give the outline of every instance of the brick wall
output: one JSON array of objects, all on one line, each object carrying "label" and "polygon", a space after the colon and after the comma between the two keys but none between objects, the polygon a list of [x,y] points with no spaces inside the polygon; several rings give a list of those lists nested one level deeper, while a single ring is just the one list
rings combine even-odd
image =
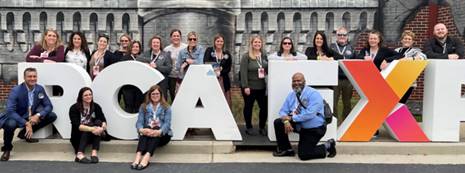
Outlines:
[{"label": "brick wall", "polygon": [[5,104],[1,104],[2,103],[4,103],[7,99],[9,95],[10,90],[15,86],[17,85],[17,81],[15,80],[8,83],[4,83],[6,82],[0,80],[0,104],[0,108],[2,108],[6,106]]}]

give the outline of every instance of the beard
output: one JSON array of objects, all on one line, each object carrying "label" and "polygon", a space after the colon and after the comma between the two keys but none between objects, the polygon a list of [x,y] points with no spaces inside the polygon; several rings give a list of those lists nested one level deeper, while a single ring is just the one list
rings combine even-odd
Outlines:
[{"label": "beard", "polygon": [[294,92],[300,94],[302,92],[303,88],[303,86],[298,85],[293,87]]}]

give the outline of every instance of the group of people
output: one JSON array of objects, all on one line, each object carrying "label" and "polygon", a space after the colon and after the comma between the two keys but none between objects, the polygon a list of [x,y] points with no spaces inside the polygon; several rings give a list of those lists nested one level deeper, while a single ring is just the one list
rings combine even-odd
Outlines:
[{"label": "group of people", "polygon": [[[171,45],[163,48],[161,36],[153,36],[149,41],[149,50],[143,53],[141,42],[132,40],[127,34],[120,36],[120,49],[113,52],[108,51],[108,37],[104,35],[98,37],[97,49],[91,53],[84,35],[79,32],[71,33],[66,50],[55,30],[47,30],[39,43],[33,47],[26,57],[26,61],[47,63],[64,62],[73,63],[87,70],[92,78],[97,77],[100,71],[114,63],[134,60],[142,62],[162,73],[165,79],[142,94],[138,94],[138,89],[132,86],[123,87],[120,94],[125,104],[126,112],[138,112],[136,127],[139,138],[135,160],[129,167],[140,170],[147,167],[155,149],[168,143],[171,138],[171,111],[168,100],[168,95],[173,101],[177,88],[191,64],[211,64],[215,72],[229,104],[231,104],[230,95],[231,81],[229,77],[233,57],[224,47],[224,36],[217,34],[213,40],[213,46],[205,49],[198,43],[199,35],[193,31],[187,34],[187,45],[181,42],[181,30],[175,29],[170,32]],[[343,27],[336,29],[337,43],[328,44],[325,33],[318,31],[313,38],[313,47],[306,48],[305,53],[297,52],[291,37],[284,37],[281,41],[278,51],[268,56],[263,51],[263,41],[259,35],[251,36],[248,52],[241,56],[239,76],[244,100],[243,114],[245,119],[247,135],[267,135],[265,129],[267,118],[267,93],[266,80],[269,60],[316,60],[329,61],[349,59],[362,59],[373,62],[380,71],[388,66],[394,60],[455,59],[464,59],[464,45],[459,39],[448,36],[446,26],[441,23],[434,26],[434,38],[426,42],[423,54],[421,49],[414,47],[415,34],[411,31],[403,31],[401,39],[402,46],[394,50],[383,46],[383,36],[378,30],[369,32],[366,47],[357,53],[348,41],[348,31]],[[279,113],[279,117],[274,121],[277,149],[272,155],[277,156],[294,156],[295,152],[289,143],[288,134],[292,132],[299,132],[298,157],[303,160],[318,158],[332,157],[336,155],[335,139],[331,139],[322,144],[318,145],[326,130],[323,99],[317,90],[307,85],[303,73],[295,73],[292,77],[292,90],[287,97]],[[13,88],[7,101],[6,112],[0,115],[0,128],[4,128],[4,144],[0,160],[5,161],[9,160],[15,128],[23,128],[17,136],[27,142],[39,142],[31,137],[35,131],[53,122],[57,117],[52,111],[53,107],[43,87],[37,84],[37,71],[33,68],[27,68],[24,72],[24,82]],[[99,162],[98,153],[101,138],[106,135],[107,122],[101,108],[93,99],[92,89],[85,87],[79,91],[76,103],[70,107],[69,116],[72,126],[71,142],[76,154],[75,161],[81,163],[95,163]],[[339,71],[339,85],[333,88],[336,105],[342,94],[343,110],[338,122],[342,122],[350,111],[353,88],[344,73]],[[252,123],[252,112],[255,101],[259,104],[259,131],[254,130]],[[92,145],[91,157],[86,157],[84,152],[87,145]],[[400,102],[405,103],[413,90],[412,86]]]}]

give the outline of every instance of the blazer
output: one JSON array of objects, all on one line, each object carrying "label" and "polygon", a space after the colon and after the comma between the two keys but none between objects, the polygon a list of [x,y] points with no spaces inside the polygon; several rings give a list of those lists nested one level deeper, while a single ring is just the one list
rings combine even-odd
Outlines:
[{"label": "blazer", "polygon": [[138,117],[136,124],[136,129],[138,130],[142,128],[146,128],[146,125],[149,120],[155,116],[159,117],[160,123],[160,131],[161,129],[163,135],[167,135],[171,136],[173,135],[171,129],[171,109],[170,107],[164,108],[164,107],[160,105],[157,110],[154,111],[151,103],[144,108],[141,107],[139,110]]},{"label": "blazer", "polygon": [[[7,119],[13,119],[17,122],[19,127],[24,127],[24,126],[28,117],[28,106],[29,102],[28,91],[25,83],[24,82],[19,85],[15,86],[11,91],[7,101],[6,109],[6,113],[0,119],[0,127],[2,127],[4,123]],[[32,115],[39,113],[41,117],[46,116],[52,111],[53,107],[48,96],[47,95],[43,87],[37,84],[34,86],[33,97],[33,104],[31,108],[32,112]]]},{"label": "blazer", "polygon": [[[171,53],[160,50],[158,57],[155,59],[155,63],[157,67],[155,69],[161,72],[165,77],[166,79],[170,73],[172,69],[173,64],[172,63],[171,57]],[[147,50],[149,51],[144,52],[140,58],[141,63],[142,62],[149,63],[152,61],[152,50]]]}]

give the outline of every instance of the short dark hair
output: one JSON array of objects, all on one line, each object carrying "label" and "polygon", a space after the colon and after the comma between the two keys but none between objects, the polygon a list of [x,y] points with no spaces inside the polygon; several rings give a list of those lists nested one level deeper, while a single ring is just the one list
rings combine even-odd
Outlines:
[{"label": "short dark hair", "polygon": [[29,67],[25,69],[23,73],[24,76],[26,76],[26,73],[29,72],[36,72],[37,74],[37,72],[36,68],[30,67]]},{"label": "short dark hair", "polygon": [[181,37],[182,35],[182,34],[180,30],[178,29],[172,29],[170,32],[170,38],[172,36],[174,32],[178,32],[180,35]]}]

